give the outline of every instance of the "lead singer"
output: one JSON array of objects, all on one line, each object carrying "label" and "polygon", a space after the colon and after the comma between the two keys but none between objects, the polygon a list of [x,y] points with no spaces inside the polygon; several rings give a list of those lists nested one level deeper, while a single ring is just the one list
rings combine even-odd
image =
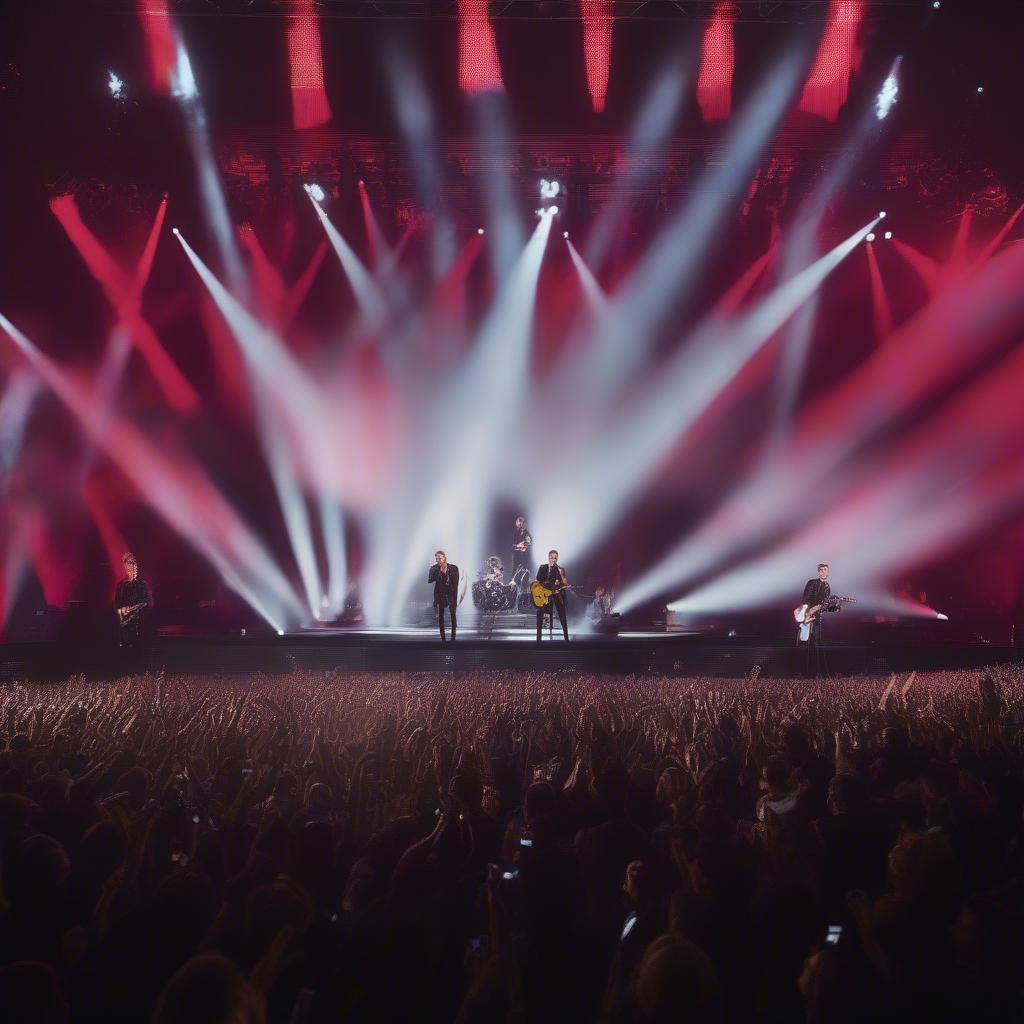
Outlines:
[{"label": "lead singer", "polygon": [[445,552],[440,550],[435,553],[435,565],[430,567],[427,583],[435,585],[433,603],[438,615],[438,623],[442,643],[446,641],[445,624],[445,608],[449,608],[451,624],[451,639],[454,643],[456,638],[457,622],[456,616],[458,600],[459,570],[456,565],[448,563]]}]

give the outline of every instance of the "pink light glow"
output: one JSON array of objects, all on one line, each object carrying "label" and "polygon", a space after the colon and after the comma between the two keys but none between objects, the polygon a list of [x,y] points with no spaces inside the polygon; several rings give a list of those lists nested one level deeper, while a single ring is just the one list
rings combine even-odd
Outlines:
[{"label": "pink light glow", "polygon": [[459,85],[462,91],[472,94],[492,90],[503,91],[503,83],[493,30],[489,20],[487,0],[459,0]]},{"label": "pink light glow", "polygon": [[703,118],[707,122],[725,119],[731,115],[732,85],[735,62],[734,31],[734,16],[732,4],[719,2],[716,6],[714,15],[705,32],[703,42],[701,68],[697,83],[697,96]]},{"label": "pink light glow", "polygon": [[293,128],[302,129],[318,126],[330,120],[331,112],[324,87],[320,32],[318,20],[312,0],[293,0],[295,16],[287,32],[291,85]]},{"label": "pink light glow", "polygon": [[859,65],[861,53],[857,40],[858,32],[864,13],[864,4],[859,0],[832,0],[828,18],[811,71],[805,84],[798,109],[833,122],[837,120],[839,111],[847,99],[850,78]]},{"label": "pink light glow", "polygon": [[604,111],[610,67],[611,51],[614,22],[611,0],[581,0],[580,6],[583,24],[583,43],[588,87],[594,112],[600,113]]}]

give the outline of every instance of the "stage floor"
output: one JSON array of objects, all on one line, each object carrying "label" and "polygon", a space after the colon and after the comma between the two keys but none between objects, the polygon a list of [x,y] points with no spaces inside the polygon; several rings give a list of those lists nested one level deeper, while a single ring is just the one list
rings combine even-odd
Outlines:
[{"label": "stage floor", "polygon": [[[383,629],[312,629],[283,635],[157,636],[143,658],[87,641],[13,644],[0,644],[0,679],[62,679],[79,672],[100,679],[146,669],[182,673],[284,673],[296,670],[467,672],[508,670],[627,674],[632,673],[741,678],[756,673],[768,677],[803,675],[807,669],[804,653],[782,638],[726,637],[719,633],[626,631],[614,636],[571,632],[569,644],[558,633],[537,645],[535,630],[513,627],[485,632],[472,628],[460,628],[457,642],[442,644],[435,627]],[[885,674],[894,671],[971,667],[1024,659],[1024,651],[983,643],[839,643],[825,648],[829,674]]]}]

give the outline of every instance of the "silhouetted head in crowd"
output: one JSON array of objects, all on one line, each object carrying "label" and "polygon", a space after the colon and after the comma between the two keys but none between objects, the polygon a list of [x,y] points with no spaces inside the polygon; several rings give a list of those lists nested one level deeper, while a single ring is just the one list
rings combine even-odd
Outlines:
[{"label": "silhouetted head in crowd", "polygon": [[641,1020],[645,1024],[673,1024],[684,1021],[688,1024],[709,1024],[718,1020],[720,996],[717,974],[711,960],[693,943],[682,936],[669,934],[657,939],[648,946],[637,971],[635,990]]},{"label": "silhouetted head in crowd", "polygon": [[63,993],[57,972],[49,965],[32,961],[20,961],[0,967],[0,1018],[13,1024],[62,1024],[69,1020],[69,1007]]},{"label": "silhouetted head in crowd", "polygon": [[161,994],[153,1016],[153,1024],[266,1024],[267,1018],[264,1001],[229,959],[215,954],[205,954],[192,958],[173,975]]},{"label": "silhouetted head in crowd", "polygon": [[896,895],[912,906],[940,914],[951,906],[959,894],[960,874],[957,858],[947,835],[940,831],[921,834],[910,834],[901,838],[889,854],[889,878]]},{"label": "silhouetted head in crowd", "polygon": [[865,810],[867,798],[867,787],[862,777],[846,774],[838,774],[830,780],[828,790],[828,806],[833,814],[857,814]]}]

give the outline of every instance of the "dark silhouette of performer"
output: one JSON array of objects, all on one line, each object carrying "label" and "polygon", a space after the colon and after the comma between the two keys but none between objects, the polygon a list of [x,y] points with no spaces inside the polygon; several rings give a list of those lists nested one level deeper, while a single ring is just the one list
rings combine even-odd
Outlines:
[{"label": "dark silhouette of performer", "polygon": [[530,555],[530,548],[532,544],[532,537],[527,528],[525,516],[520,514],[515,519],[512,547],[513,547],[512,570],[512,578],[514,579],[517,568],[522,567],[529,569]]},{"label": "dark silhouette of performer", "polygon": [[445,624],[445,608],[449,609],[451,625],[451,638],[454,643],[456,638],[459,573],[458,566],[449,564],[445,553],[439,550],[435,554],[435,565],[430,567],[427,583],[434,585],[433,605],[438,615],[438,623],[442,643],[446,641]]},{"label": "dark silhouette of performer", "polygon": [[139,568],[135,556],[127,551],[122,557],[125,575],[116,585],[115,598],[115,606],[118,618],[118,641],[120,647],[135,647],[146,637],[148,631],[149,615],[153,607],[153,599],[148,583],[139,577]]},{"label": "dark silhouette of performer", "polygon": [[[548,552],[548,561],[538,569],[536,580],[551,588],[567,588],[569,584],[564,568],[558,564],[558,553],[555,549]],[[554,611],[557,609],[565,641],[569,642],[564,589],[551,597],[546,607],[537,608],[537,642],[541,642],[541,635],[544,616],[547,610],[553,626]]]}]

